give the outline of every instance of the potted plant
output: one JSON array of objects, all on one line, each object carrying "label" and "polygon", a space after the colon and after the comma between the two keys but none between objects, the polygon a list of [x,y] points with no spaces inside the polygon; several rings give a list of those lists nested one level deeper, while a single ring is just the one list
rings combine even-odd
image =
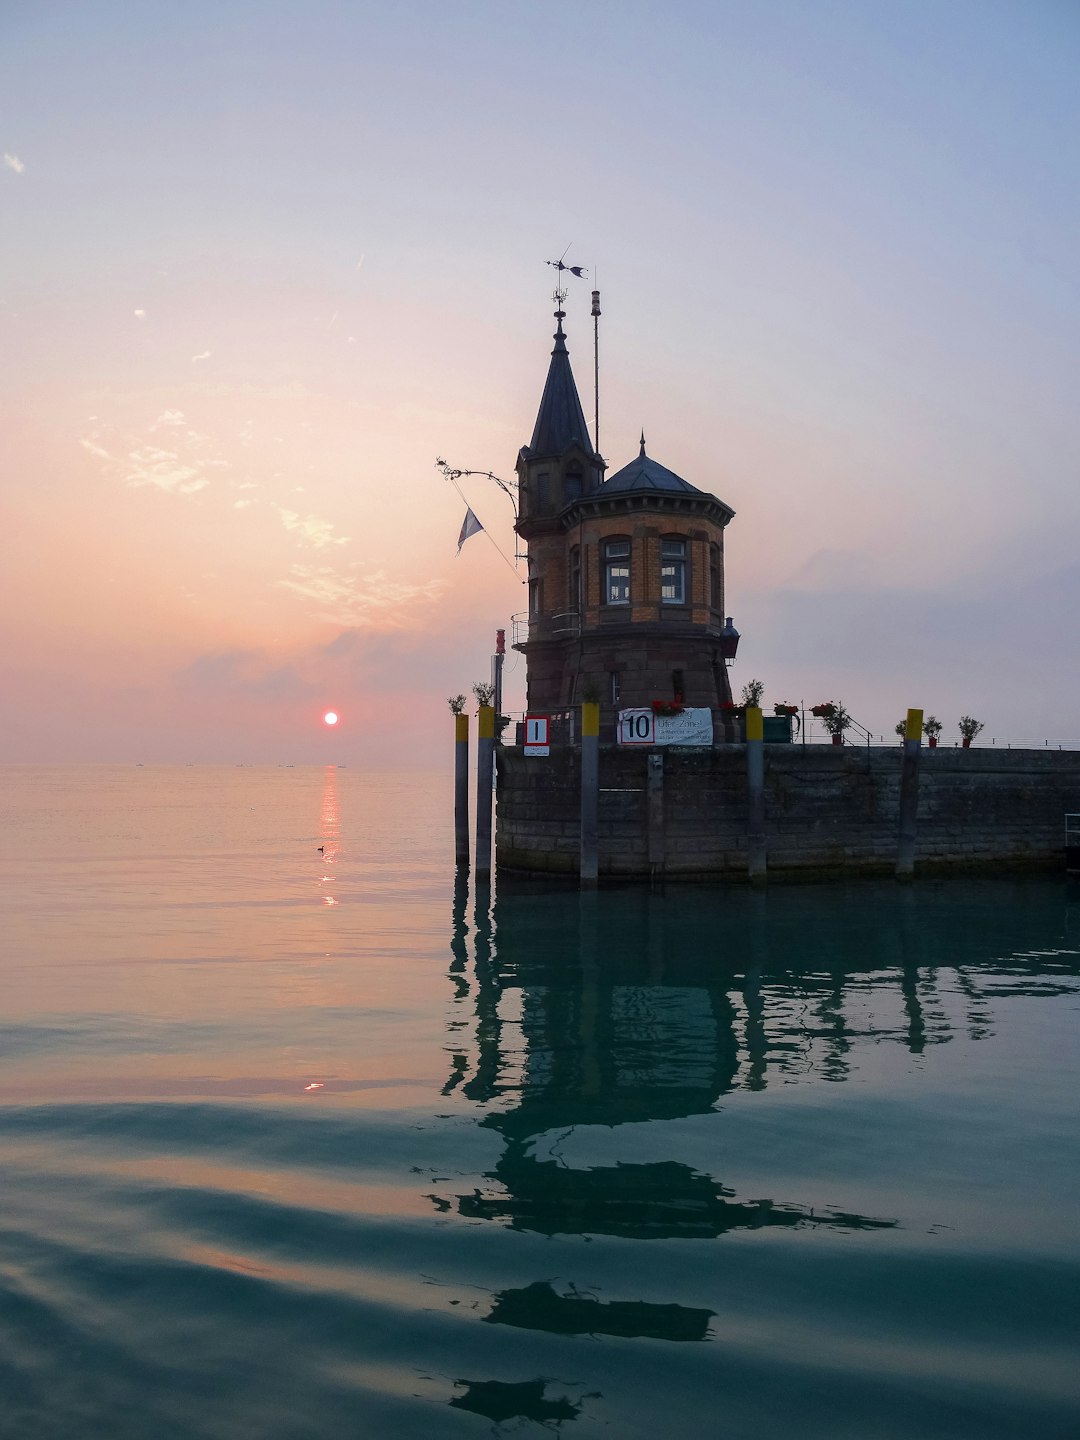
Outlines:
[{"label": "potted plant", "polygon": [[943,728],[942,722],[932,715],[928,715],[924,721],[923,726],[923,732],[927,736],[928,742],[930,748],[936,748],[938,743],[938,738]]},{"label": "potted plant", "polygon": [[844,732],[851,724],[851,718],[842,704],[835,702],[824,702],[811,708],[812,714],[821,719],[826,730],[831,735],[833,745],[842,745]]},{"label": "potted plant", "polygon": [[895,732],[903,744],[906,737],[906,721],[899,721],[895,727]]},{"label": "potted plant", "polygon": [[475,682],[472,687],[472,691],[479,707],[489,706],[492,705],[494,698],[494,685],[484,682]]},{"label": "potted plant", "polygon": [[457,695],[452,697],[448,697],[448,704],[453,715],[457,716],[461,715],[464,711],[466,703],[466,697],[462,692]]},{"label": "potted plant", "polygon": [[962,748],[970,748],[972,740],[984,729],[984,723],[966,715],[960,718],[958,725],[962,738]]},{"label": "potted plant", "polygon": [[743,687],[741,699],[743,708],[760,707],[765,683],[757,679],[752,679]]}]

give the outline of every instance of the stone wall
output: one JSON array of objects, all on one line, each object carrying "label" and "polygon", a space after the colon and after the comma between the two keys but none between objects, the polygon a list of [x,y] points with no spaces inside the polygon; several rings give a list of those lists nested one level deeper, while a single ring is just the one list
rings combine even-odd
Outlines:
[{"label": "stone wall", "polygon": [[[636,751],[602,746],[599,801],[600,875],[647,876],[657,868],[670,877],[746,878],[746,747],[729,745],[709,750]],[[924,748],[920,759],[917,870],[939,870],[962,867],[1063,865],[1065,813],[1080,812],[1080,752]],[[826,875],[847,872],[892,873],[896,857],[901,747],[768,746],[764,747],[768,870],[773,877]],[[500,751],[496,844],[497,864],[509,870],[575,875],[578,867],[580,797],[578,752],[555,749],[548,758],[525,758],[517,748]],[[662,820],[651,851],[664,857],[660,866],[651,866],[645,789],[647,753],[664,755]]]}]

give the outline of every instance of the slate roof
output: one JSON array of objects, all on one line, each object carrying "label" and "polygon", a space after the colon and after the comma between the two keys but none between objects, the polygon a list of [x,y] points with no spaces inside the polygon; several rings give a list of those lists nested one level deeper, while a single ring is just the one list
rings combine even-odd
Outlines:
[{"label": "slate roof", "polygon": [[529,448],[533,456],[562,455],[574,441],[580,444],[587,454],[593,455],[593,447],[571,368],[560,315],[548,373]]},{"label": "slate roof", "polygon": [[599,492],[600,496],[618,493],[650,491],[702,495],[706,493],[694,486],[646,455],[643,440],[641,454],[631,462],[606,480]]}]

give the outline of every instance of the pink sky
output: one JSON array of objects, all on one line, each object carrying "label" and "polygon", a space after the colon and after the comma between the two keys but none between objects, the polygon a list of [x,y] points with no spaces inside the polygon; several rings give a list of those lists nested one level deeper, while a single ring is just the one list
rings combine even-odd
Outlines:
[{"label": "pink sky", "polygon": [[[802,5],[565,6],[543,14],[493,5],[323,6],[314,22],[283,4],[34,6],[0,22],[3,373],[0,721],[4,760],[263,760],[440,765],[450,740],[445,697],[486,676],[493,632],[522,606],[522,586],[483,535],[454,555],[464,507],[433,461],[509,476],[531,428],[550,350],[550,257],[595,268],[603,295],[601,448],[616,469],[631,457],[642,424],[655,458],[736,508],[728,544],[729,606],[744,637],[735,686],[758,674],[770,699],[839,699],[870,728],[887,730],[910,703],[953,721],[972,711],[999,737],[1080,739],[1073,617],[1080,607],[1077,280],[1080,17],[1068,6]],[[567,328],[582,399],[592,413],[589,281],[569,296]],[[502,550],[514,552],[509,501],[482,480],[467,495]],[[507,701],[521,706],[521,660],[511,656]],[[331,705],[343,718],[331,735],[318,718]]]}]

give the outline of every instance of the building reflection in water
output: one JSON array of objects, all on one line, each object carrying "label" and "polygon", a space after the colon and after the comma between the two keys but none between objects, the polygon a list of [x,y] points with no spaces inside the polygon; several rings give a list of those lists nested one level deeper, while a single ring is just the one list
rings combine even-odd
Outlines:
[{"label": "building reflection in water", "polygon": [[[881,1045],[901,1045],[916,1061],[963,1030],[974,1041],[991,1033],[987,992],[1007,969],[1014,989],[1023,960],[994,958],[1031,944],[1031,919],[1018,913],[1010,938],[1008,895],[988,910],[985,890],[972,889],[969,903],[950,893],[870,886],[766,895],[747,891],[544,893],[501,886],[494,904],[487,889],[472,897],[463,873],[455,889],[451,935],[451,1070],[444,1092],[457,1091],[485,1111],[481,1123],[504,1142],[496,1166],[471,1193],[431,1197],[440,1209],[534,1233],[604,1235],[630,1239],[712,1239],[732,1231],[779,1227],[827,1227],[841,1232],[895,1227],[897,1219],[801,1205],[796,1198],[741,1197],[719,1180],[673,1158],[576,1168],[564,1162],[551,1138],[584,1126],[614,1127],[707,1114],[734,1089],[762,1090],[772,1083],[842,1082]],[[494,1294],[487,1322],[571,1334],[639,1335],[676,1341],[706,1340],[711,1312],[674,1305],[610,1300],[543,1280]],[[1043,995],[1053,983],[1041,957],[1037,985]],[[1061,955],[1062,974],[1076,975],[1076,956]]]},{"label": "building reflection in water", "polygon": [[449,1401],[451,1407],[475,1413],[493,1421],[496,1426],[511,1420],[526,1419],[546,1426],[577,1418],[583,1408],[581,1400],[574,1401],[565,1393],[556,1393],[556,1387],[566,1390],[559,1382],[539,1378],[522,1382],[480,1381],[458,1380],[453,1383],[464,1392]]},{"label": "building reflection in water", "polygon": [[492,1310],[482,1319],[486,1322],[520,1328],[537,1329],[560,1335],[608,1335],[623,1338],[645,1338],[687,1342],[706,1340],[714,1311],[675,1304],[659,1304],[636,1301],[602,1301],[595,1295],[582,1293],[572,1288],[570,1293],[560,1296],[549,1281],[541,1281],[522,1288],[505,1290],[496,1295]]},{"label": "building reflection in water", "polygon": [[[430,1195],[438,1211],[539,1235],[606,1236],[622,1241],[703,1240],[766,1228],[827,1229],[836,1234],[897,1228],[899,1219],[742,1194],[676,1158],[610,1163],[569,1165],[560,1148],[578,1127],[616,1127],[709,1114],[731,1092],[785,1084],[841,1082],[882,1057],[881,1046],[903,1047],[915,1065],[961,1033],[976,1042],[992,1033],[991,994],[1074,993],[1079,958],[1053,934],[1028,965],[1034,924],[1019,892],[973,886],[966,892],[869,886],[784,892],[544,893],[501,885],[495,902],[486,887],[473,897],[463,872],[454,890],[449,977],[453,986],[445,1093],[462,1095],[483,1113],[479,1124],[502,1139],[498,1161],[469,1193]],[[482,1323],[551,1334],[699,1344],[711,1340],[714,1311],[650,1298],[608,1297],[568,1279],[545,1278],[491,1292]],[[519,1380],[458,1380],[450,1404],[501,1423],[526,1419],[550,1426],[577,1419],[600,1394],[542,1378]]]}]

